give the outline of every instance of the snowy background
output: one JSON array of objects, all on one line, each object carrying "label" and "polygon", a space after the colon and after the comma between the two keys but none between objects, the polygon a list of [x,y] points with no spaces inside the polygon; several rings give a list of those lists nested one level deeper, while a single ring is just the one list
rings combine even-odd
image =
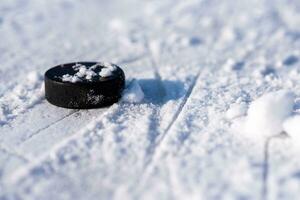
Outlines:
[{"label": "snowy background", "polygon": [[[297,115],[300,109],[300,0],[294,0],[143,0],[85,0],[0,0],[0,199],[83,199],[289,199],[300,199],[300,121]],[[128,80],[125,100],[105,109],[81,110],[72,110],[55,107],[45,101],[43,91],[43,73],[52,66],[73,61],[106,61],[116,63],[124,69]]]}]

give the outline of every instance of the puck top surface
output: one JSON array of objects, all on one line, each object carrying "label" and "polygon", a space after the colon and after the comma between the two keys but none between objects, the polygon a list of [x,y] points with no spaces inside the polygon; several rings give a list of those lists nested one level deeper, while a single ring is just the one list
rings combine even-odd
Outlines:
[{"label": "puck top surface", "polygon": [[73,108],[94,108],[108,106],[118,101],[125,86],[125,76],[123,70],[115,64],[99,62],[78,62],[74,63],[71,63],[59,65],[48,70],[45,74],[45,94],[46,98],[50,103],[60,107]]},{"label": "puck top surface", "polygon": [[114,79],[120,75],[120,69],[117,65],[109,63],[95,62],[75,62],[77,63],[73,63],[63,64],[50,69],[46,72],[45,76],[50,79],[54,81],[63,83],[84,84],[94,84],[94,83],[106,81]]}]

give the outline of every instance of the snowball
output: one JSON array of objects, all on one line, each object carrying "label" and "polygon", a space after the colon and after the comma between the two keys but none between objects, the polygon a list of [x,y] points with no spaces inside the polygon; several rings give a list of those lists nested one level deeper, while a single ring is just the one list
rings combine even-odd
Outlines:
[{"label": "snowball", "polygon": [[267,137],[278,134],[284,130],[282,125],[285,119],[291,115],[293,110],[294,100],[294,94],[290,92],[286,91],[277,91],[279,92],[274,92],[264,95],[256,100],[250,104],[247,115],[244,128],[246,133],[251,134],[257,136]]},{"label": "snowball", "polygon": [[123,102],[132,103],[141,103],[144,98],[144,94],[138,82],[139,81],[133,80],[132,82],[126,90],[124,91],[122,99]]},{"label": "snowball", "polygon": [[283,125],[283,129],[291,138],[297,140],[295,141],[300,141],[300,115],[296,115],[296,116],[291,117],[284,121]]},{"label": "snowball", "polygon": [[243,102],[239,104],[238,103],[232,104],[228,110],[227,110],[226,114],[226,118],[228,119],[232,119],[243,116],[244,115],[247,113],[247,107],[246,103]]}]

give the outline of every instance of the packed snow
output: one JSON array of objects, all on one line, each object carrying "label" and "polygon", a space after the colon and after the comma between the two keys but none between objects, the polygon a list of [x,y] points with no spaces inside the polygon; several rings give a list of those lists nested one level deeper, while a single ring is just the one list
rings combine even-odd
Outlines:
[{"label": "packed snow", "polygon": [[294,105],[294,94],[288,91],[276,91],[278,92],[267,93],[251,103],[247,112],[247,118],[246,118],[244,130],[247,134],[260,135],[267,138],[271,136],[280,134],[283,130],[283,122],[292,114]]},{"label": "packed snow", "polygon": [[[0,199],[20,199],[57,200],[80,199],[88,200],[99,199],[267,199],[298,200],[300,195],[299,184],[300,161],[299,152],[291,148],[299,146],[300,50],[300,2],[296,0],[254,0],[248,1],[218,0],[113,0],[109,1],[89,0],[54,0],[50,1],[30,0],[1,0],[0,8]],[[59,108],[47,103],[44,97],[43,74],[51,67],[61,64],[79,61],[95,61],[104,68],[96,70],[80,65],[75,65],[76,72],[59,77],[68,82],[89,81],[97,79],[109,79],[117,66],[113,64],[99,62],[105,60],[120,66],[125,72],[127,85],[120,102],[106,108],[86,110],[74,110]]]}]

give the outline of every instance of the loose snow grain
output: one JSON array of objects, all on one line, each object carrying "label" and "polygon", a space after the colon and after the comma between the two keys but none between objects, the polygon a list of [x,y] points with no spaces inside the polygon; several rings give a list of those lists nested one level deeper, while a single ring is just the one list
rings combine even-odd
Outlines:
[{"label": "loose snow grain", "polygon": [[124,91],[122,99],[123,102],[132,103],[141,103],[144,98],[144,94],[137,80],[133,80],[132,82],[126,90]]},{"label": "loose snow grain", "polygon": [[289,117],[292,114],[294,102],[294,94],[290,92],[286,91],[277,91],[264,95],[251,103],[248,112],[244,128],[245,133],[250,134],[254,136],[260,136],[267,137],[278,134],[284,130],[282,125],[285,119]]}]

